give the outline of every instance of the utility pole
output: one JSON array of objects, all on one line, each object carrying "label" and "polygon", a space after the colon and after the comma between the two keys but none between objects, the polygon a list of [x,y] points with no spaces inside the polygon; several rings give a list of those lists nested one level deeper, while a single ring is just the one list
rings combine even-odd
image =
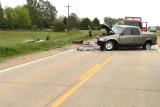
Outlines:
[{"label": "utility pole", "polygon": [[71,7],[73,7],[68,4],[67,6],[64,6],[68,8],[68,17],[69,19],[70,9]]}]

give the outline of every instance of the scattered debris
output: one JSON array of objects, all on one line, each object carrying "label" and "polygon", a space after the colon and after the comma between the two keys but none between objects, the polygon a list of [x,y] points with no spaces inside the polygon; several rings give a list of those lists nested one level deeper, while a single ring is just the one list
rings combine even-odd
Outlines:
[{"label": "scattered debris", "polygon": [[35,40],[27,40],[23,43],[28,43],[26,44],[31,43],[35,42]]},{"label": "scattered debris", "polygon": [[36,41],[36,43],[44,42],[46,40],[38,40],[40,41]]},{"label": "scattered debris", "polygon": [[83,40],[81,39],[79,40],[73,40],[73,43],[76,44],[83,44]]},{"label": "scattered debris", "polygon": [[42,40],[38,39],[36,40],[27,40],[23,43],[29,44],[34,43],[38,43],[46,41],[47,40]]},{"label": "scattered debris", "polygon": [[97,49],[98,48],[88,42],[87,42],[76,49],[78,50],[76,51],[96,51]]}]

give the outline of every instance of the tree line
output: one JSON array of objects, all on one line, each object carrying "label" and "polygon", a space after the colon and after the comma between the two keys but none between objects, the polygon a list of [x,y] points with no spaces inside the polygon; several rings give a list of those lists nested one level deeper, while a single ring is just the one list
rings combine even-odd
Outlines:
[{"label": "tree line", "polygon": [[[3,8],[0,2],[0,29],[6,30],[23,29],[30,29],[34,30],[43,29],[52,29],[56,31],[63,31],[66,29],[78,29],[87,30],[90,25],[92,29],[99,29],[100,27],[100,21],[97,17],[92,20],[86,17],[87,18],[80,18],[76,15],[78,14],[72,13],[68,16],[70,17],[59,16],[61,17],[57,18],[57,12],[56,7],[49,2],[50,1],[42,0],[26,0],[27,3],[26,4],[22,6],[18,6],[14,8],[9,7]],[[123,20],[122,18],[114,19],[116,18],[106,17],[104,18],[104,22],[110,26],[112,26],[117,23],[121,24]]]}]

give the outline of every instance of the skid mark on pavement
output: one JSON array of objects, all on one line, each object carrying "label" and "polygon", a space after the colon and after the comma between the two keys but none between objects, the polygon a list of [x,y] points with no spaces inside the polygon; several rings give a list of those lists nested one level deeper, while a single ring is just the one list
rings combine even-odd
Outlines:
[{"label": "skid mark on pavement", "polygon": [[54,107],[58,107],[62,105],[67,99],[77,91],[78,91],[78,89],[82,86],[92,77],[106,64],[110,62],[115,55],[116,57],[116,54],[112,54],[114,55],[107,56],[107,57],[102,63],[98,64],[97,64],[94,66],[79,78],[79,80],[68,89],[66,89],[68,90],[64,92],[63,95],[56,99],[55,102],[54,102],[49,106]]}]

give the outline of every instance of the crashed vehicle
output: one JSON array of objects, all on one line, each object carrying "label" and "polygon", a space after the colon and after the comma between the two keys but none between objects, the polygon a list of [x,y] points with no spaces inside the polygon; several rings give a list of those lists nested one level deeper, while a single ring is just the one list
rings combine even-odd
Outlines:
[{"label": "crashed vehicle", "polygon": [[[154,33],[150,32],[141,32],[140,28],[135,26],[121,25],[116,25],[111,29],[109,26],[105,25],[101,25],[101,29],[103,32],[101,36],[97,36],[97,43],[100,47],[100,50],[105,50],[110,51],[114,49],[118,49],[120,47],[141,47],[146,50],[150,50],[152,45],[155,45],[157,41],[157,37]],[[105,29],[105,33],[104,31]]]}]

